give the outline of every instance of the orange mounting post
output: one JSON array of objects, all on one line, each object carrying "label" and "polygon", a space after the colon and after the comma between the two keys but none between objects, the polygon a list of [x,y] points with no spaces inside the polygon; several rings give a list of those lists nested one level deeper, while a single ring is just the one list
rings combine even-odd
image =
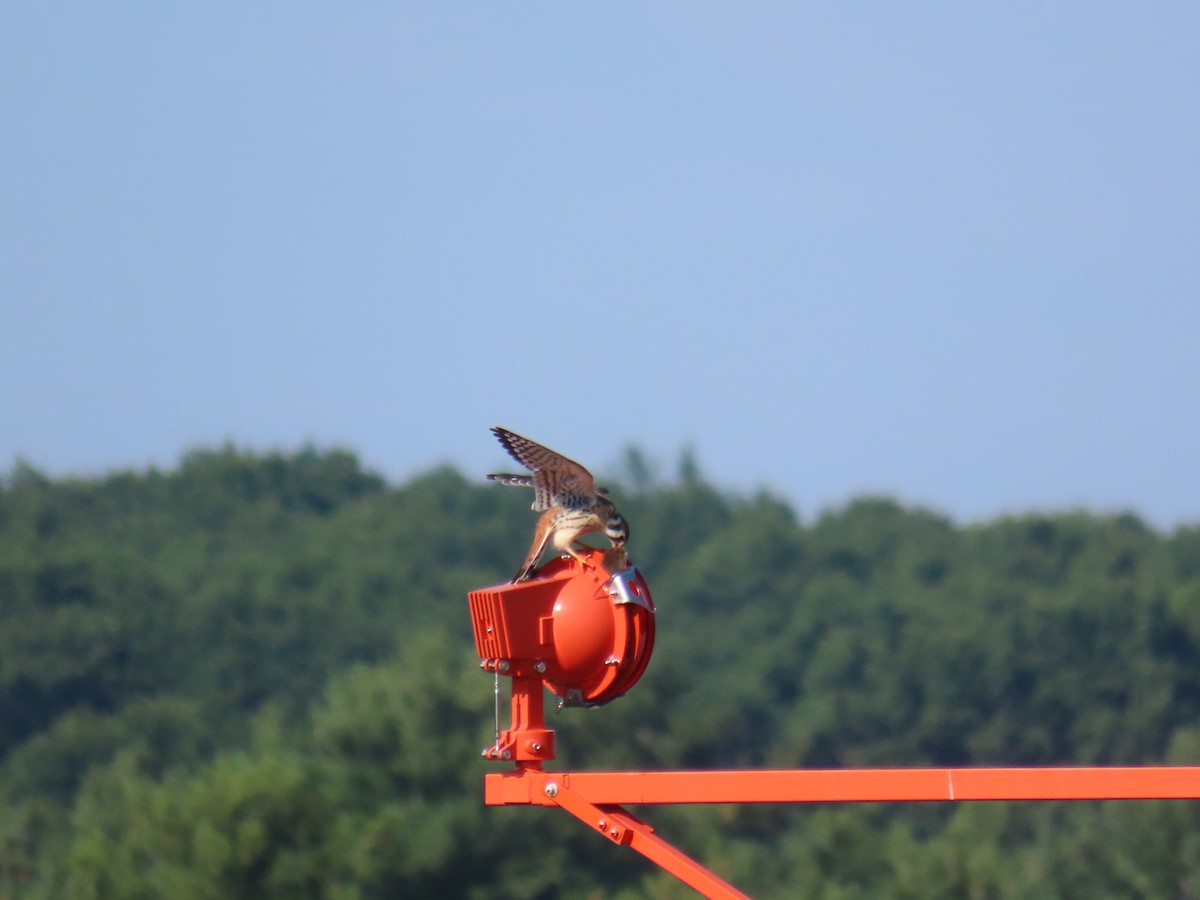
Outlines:
[{"label": "orange mounting post", "polygon": [[512,723],[483,754],[490,759],[516,761],[516,770],[485,775],[484,804],[559,806],[612,842],[637,851],[708,898],[744,900],[744,894],[656,835],[653,828],[624,809],[622,804],[1050,800],[1200,799],[1200,767],[895,768],[820,770],[608,772],[545,772],[541,763],[554,758],[553,732],[546,728],[543,715],[543,686],[558,696],[559,706],[600,705],[622,695],[642,676],[653,647],[656,610],[644,580],[634,567],[613,574],[604,568],[604,554],[593,550],[586,568],[571,558],[551,560],[532,580],[469,592],[469,603],[482,669],[512,678]]}]

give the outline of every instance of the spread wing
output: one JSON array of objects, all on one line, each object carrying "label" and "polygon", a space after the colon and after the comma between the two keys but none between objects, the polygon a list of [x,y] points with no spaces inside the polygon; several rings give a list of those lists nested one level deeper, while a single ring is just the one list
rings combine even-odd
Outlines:
[{"label": "spread wing", "polygon": [[[519,462],[532,473],[531,485],[536,493],[532,509],[540,511],[556,506],[576,507],[583,501],[594,499],[598,493],[591,474],[581,465],[531,440],[499,427],[492,427],[492,431],[505,449]],[[489,476],[502,483],[520,485],[529,484],[525,476]]]}]

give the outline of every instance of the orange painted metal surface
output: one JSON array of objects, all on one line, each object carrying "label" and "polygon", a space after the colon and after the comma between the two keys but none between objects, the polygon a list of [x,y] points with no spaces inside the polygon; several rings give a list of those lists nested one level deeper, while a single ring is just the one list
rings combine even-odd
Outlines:
[{"label": "orange painted metal surface", "polygon": [[632,848],[707,897],[722,900],[746,900],[747,896],[656,835],[653,828],[623,808],[624,804],[704,804],[853,802],[1200,799],[1200,767],[903,768],[739,771],[546,772],[542,764],[554,759],[554,734],[544,723],[544,689],[548,689],[568,705],[599,705],[624,694],[643,674],[654,644],[655,606],[637,569],[627,568],[616,577],[603,568],[604,554],[592,550],[588,568],[569,558],[551,561],[530,581],[487,588],[468,594],[481,668],[512,678],[511,725],[501,732],[497,711],[497,741],[483,756],[516,762],[515,770],[485,775],[485,804],[558,806],[615,844]]},{"label": "orange painted metal surface", "polygon": [[485,775],[485,804],[559,806],[614,843],[635,850],[705,896],[717,900],[744,900],[748,896],[654,834],[654,829],[622,808],[621,804],[973,801],[1200,799],[1200,767],[921,768],[812,770],[611,772],[545,772],[535,763],[510,772]]},{"label": "orange painted metal surface", "polygon": [[495,743],[482,752],[486,758],[527,764],[554,759],[554,734],[544,721],[544,688],[557,695],[562,705],[601,705],[624,694],[643,674],[653,648],[655,609],[644,579],[632,565],[614,573],[604,569],[605,553],[592,549],[587,568],[571,557],[549,561],[529,580],[470,591],[468,600],[477,649],[483,670],[511,678],[512,685],[510,726],[498,731]]},{"label": "orange painted metal surface", "polygon": [[599,550],[587,551],[588,568],[571,557],[553,559],[538,570],[530,580],[469,591],[468,598],[477,651],[485,670],[515,677],[537,677],[567,705],[602,705],[624,694],[641,677],[650,658],[655,638],[655,608],[644,579],[633,566],[610,572],[604,567],[606,554]]},{"label": "orange painted metal surface", "polygon": [[1200,799],[1200,767],[1161,767],[918,768],[814,770],[612,772],[539,773],[535,780],[520,772],[485,775],[485,802],[489,805],[524,804],[549,805],[541,794],[545,779],[551,779],[598,804],[862,802],[1040,800]]},{"label": "orange painted metal surface", "polygon": [[514,675],[512,682],[511,715],[510,726],[499,734],[494,745],[482,751],[485,758],[497,760],[512,760],[518,762],[539,762],[554,759],[554,732],[546,727],[544,719],[544,695],[543,684],[540,679]]},{"label": "orange painted metal surface", "polygon": [[652,827],[618,806],[593,804],[589,799],[562,785],[554,778],[537,780],[545,797],[615,844],[628,847],[641,854],[707,897],[722,900],[749,900],[748,896],[720,878],[702,865],[656,835]]}]

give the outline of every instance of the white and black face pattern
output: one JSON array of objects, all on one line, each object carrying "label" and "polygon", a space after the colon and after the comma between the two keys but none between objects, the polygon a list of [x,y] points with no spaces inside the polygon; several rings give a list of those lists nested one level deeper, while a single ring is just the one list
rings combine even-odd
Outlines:
[{"label": "white and black face pattern", "polygon": [[627,543],[629,536],[629,527],[627,522],[622,515],[613,509],[607,519],[604,531],[606,537],[612,542],[614,546],[621,546]]}]

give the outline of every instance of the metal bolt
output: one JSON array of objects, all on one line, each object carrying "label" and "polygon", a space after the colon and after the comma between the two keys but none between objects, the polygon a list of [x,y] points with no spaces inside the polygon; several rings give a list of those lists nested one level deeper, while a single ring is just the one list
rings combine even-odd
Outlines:
[{"label": "metal bolt", "polygon": [[540,674],[545,672],[547,667],[545,661],[537,661],[534,666],[535,671]]},{"label": "metal bolt", "polygon": [[605,831],[607,828],[607,824],[606,820],[602,819],[598,823],[598,829],[601,831]]},{"label": "metal bolt", "polygon": [[512,754],[510,750],[506,749],[501,752],[501,758],[504,760],[509,760],[512,758]]},{"label": "metal bolt", "polygon": [[609,831],[609,834],[612,838],[616,838],[618,834],[618,829],[614,828],[613,828]]},{"label": "metal bolt", "polygon": [[507,660],[500,660],[497,664],[497,670],[502,673],[505,673],[509,671],[510,665]]},{"label": "metal bolt", "polygon": [[531,747],[532,751],[536,753],[542,751],[542,744],[536,741],[531,743]]},{"label": "metal bolt", "polygon": [[544,788],[544,792],[548,797],[553,798],[557,796],[558,790],[558,786],[556,782],[548,782]]}]

